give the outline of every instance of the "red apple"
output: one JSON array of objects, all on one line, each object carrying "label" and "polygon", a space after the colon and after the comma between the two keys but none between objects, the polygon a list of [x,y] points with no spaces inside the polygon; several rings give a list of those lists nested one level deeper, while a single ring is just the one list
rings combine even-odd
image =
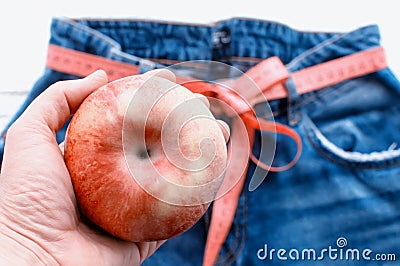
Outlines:
[{"label": "red apple", "polygon": [[161,77],[146,75],[137,75],[124,78],[110,83],[97,90],[84,101],[70,122],[65,143],[65,161],[68,168],[81,212],[93,222],[116,237],[133,242],[167,239],[186,231],[200,219],[216,195],[222,180],[227,161],[227,153],[224,135],[221,125],[214,118],[204,100],[183,87]]}]

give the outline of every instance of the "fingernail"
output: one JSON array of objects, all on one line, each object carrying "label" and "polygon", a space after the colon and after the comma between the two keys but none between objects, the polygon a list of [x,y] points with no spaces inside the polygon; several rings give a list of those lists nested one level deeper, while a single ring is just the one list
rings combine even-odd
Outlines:
[{"label": "fingernail", "polygon": [[204,94],[195,93],[195,96],[205,104],[207,108],[210,108],[210,104],[209,101],[206,96],[202,95]]},{"label": "fingernail", "polygon": [[99,83],[107,83],[108,81],[108,77],[105,71],[101,69],[98,69],[87,76],[84,78],[93,79],[97,79],[101,82]]},{"label": "fingernail", "polygon": [[106,72],[104,70],[100,69],[99,69],[95,71],[87,76],[87,77],[91,77],[99,75],[106,75]]},{"label": "fingernail", "polygon": [[225,140],[225,142],[229,142],[228,141],[230,137],[230,129],[227,123],[221,120],[217,120],[217,121],[219,124]]}]

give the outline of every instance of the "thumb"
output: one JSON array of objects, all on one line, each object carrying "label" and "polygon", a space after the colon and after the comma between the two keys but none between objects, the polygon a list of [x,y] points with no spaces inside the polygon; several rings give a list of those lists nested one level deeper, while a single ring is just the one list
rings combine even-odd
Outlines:
[{"label": "thumb", "polygon": [[52,85],[34,100],[21,116],[15,127],[19,128],[28,125],[38,123],[47,125],[52,132],[58,131],[67,120],[76,110],[86,97],[101,86],[107,84],[107,77],[105,72],[101,70],[98,70],[85,78],[76,80],[60,81]]},{"label": "thumb", "polygon": [[[105,71],[99,70],[85,78],[77,80],[61,81],[52,85],[47,89],[32,102],[25,111],[13,124],[8,130],[3,163],[3,171],[6,165],[15,163],[18,164],[16,158],[21,158],[21,161],[31,158],[33,154],[47,154],[50,158],[55,158],[60,155],[60,149],[45,144],[56,144],[55,134],[75,111],[87,96],[100,87],[107,83],[107,77]],[[14,158],[9,160],[8,158]]]}]

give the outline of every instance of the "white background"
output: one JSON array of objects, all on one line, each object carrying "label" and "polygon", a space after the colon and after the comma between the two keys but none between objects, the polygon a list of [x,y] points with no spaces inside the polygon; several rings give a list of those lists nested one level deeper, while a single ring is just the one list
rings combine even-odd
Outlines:
[{"label": "white background", "polygon": [[[29,90],[42,73],[44,68],[51,18],[55,16],[77,17],[126,18],[146,18],[178,21],[207,23],[236,16],[270,20],[286,24],[294,29],[310,31],[349,31],[370,24],[378,24],[381,32],[382,44],[386,49],[389,65],[398,77],[400,77],[400,38],[399,34],[400,18],[400,8],[397,8],[399,2],[394,0],[379,1],[361,0],[341,0],[329,1],[317,0],[299,1],[279,0],[269,1],[242,0],[237,2],[212,0],[180,1],[175,0],[157,1],[144,0],[136,1],[111,0],[105,1],[88,1],[82,0],[52,1],[29,0],[25,1],[8,1],[6,6],[2,5],[0,12],[0,32],[1,36],[0,47],[0,78],[0,129],[2,125],[1,118],[14,111],[19,105],[23,98],[24,92]],[[4,95],[14,95],[13,100],[6,99]]]}]

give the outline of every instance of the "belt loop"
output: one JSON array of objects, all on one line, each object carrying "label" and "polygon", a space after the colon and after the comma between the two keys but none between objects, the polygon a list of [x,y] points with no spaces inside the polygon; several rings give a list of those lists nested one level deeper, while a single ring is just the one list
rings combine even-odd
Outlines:
[{"label": "belt loop", "polygon": [[287,91],[287,108],[288,122],[290,126],[296,126],[301,119],[301,115],[300,111],[297,106],[299,97],[300,97],[299,93],[297,91],[296,86],[293,80],[292,76],[290,76],[290,77],[284,84]]},{"label": "belt loop", "polygon": [[143,59],[142,58],[139,62],[139,74],[143,74],[149,71],[156,69],[156,64],[153,62],[149,60]]}]

